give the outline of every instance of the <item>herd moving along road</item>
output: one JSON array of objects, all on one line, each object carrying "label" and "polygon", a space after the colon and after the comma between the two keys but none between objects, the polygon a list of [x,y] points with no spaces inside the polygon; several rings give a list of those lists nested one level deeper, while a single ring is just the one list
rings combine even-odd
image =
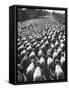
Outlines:
[{"label": "herd moving along road", "polygon": [[20,82],[26,82],[37,81],[41,81],[58,80],[64,80],[65,78],[65,62],[66,64],[65,55],[66,57],[65,52],[65,25],[49,23],[45,24],[40,24],[33,22],[35,23],[32,23],[28,25],[24,25],[20,23],[18,23],[18,30],[17,47],[17,53],[18,57],[17,64],[17,81]]}]

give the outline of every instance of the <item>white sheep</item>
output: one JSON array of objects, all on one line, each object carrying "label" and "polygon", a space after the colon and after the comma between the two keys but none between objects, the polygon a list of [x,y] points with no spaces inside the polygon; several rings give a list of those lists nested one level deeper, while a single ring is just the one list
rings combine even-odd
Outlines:
[{"label": "white sheep", "polygon": [[26,50],[25,49],[20,53],[21,55],[26,53]]},{"label": "white sheep", "polygon": [[58,47],[57,52],[58,53],[60,53],[62,51],[61,47]]},{"label": "white sheep", "polygon": [[54,44],[52,42],[51,47],[52,48],[54,48]]},{"label": "white sheep", "polygon": [[64,40],[62,39],[60,39],[60,43],[63,43]]},{"label": "white sheep", "polygon": [[43,39],[42,41],[41,39],[40,44],[44,43]]},{"label": "white sheep", "polygon": [[47,62],[48,68],[49,68],[53,65],[54,61],[51,57],[48,57]]},{"label": "white sheep", "polygon": [[44,57],[41,57],[39,61],[40,61],[40,66],[41,64],[44,68],[45,62],[45,61]]},{"label": "white sheep", "polygon": [[32,44],[28,43],[27,42],[26,47],[31,45]]},{"label": "white sheep", "polygon": [[48,40],[45,42],[45,46],[46,45],[49,43]]},{"label": "white sheep", "polygon": [[53,55],[53,59],[55,59],[57,57],[58,53],[56,52],[54,52]]},{"label": "white sheep", "polygon": [[19,46],[22,42],[21,41],[17,43],[18,45]]},{"label": "white sheep", "polygon": [[35,40],[35,38],[30,41],[32,42],[36,41]]},{"label": "white sheep", "polygon": [[47,39],[46,35],[43,40],[46,40]]},{"label": "white sheep", "polygon": [[33,51],[32,51],[29,56],[30,59],[32,57],[35,56],[35,52]]},{"label": "white sheep", "polygon": [[41,46],[39,45],[41,44],[38,44],[37,43],[36,48]]},{"label": "white sheep", "polygon": [[61,69],[60,65],[56,65],[55,68],[55,73],[57,80],[62,79],[64,78],[64,74],[62,68]]},{"label": "white sheep", "polygon": [[59,44],[57,40],[56,39],[55,46]]},{"label": "white sheep", "polygon": [[38,52],[38,56],[41,56],[43,53],[41,48]]},{"label": "white sheep", "polygon": [[61,42],[60,47],[63,48],[64,46],[63,42],[62,44]]},{"label": "white sheep", "polygon": [[29,41],[24,41],[24,44],[27,44],[28,42]]},{"label": "white sheep", "polygon": [[39,66],[37,66],[33,74],[33,81],[41,81],[42,79],[42,74],[41,70]]},{"label": "white sheep", "polygon": [[61,56],[60,62],[62,66],[65,61],[65,57],[63,56]]},{"label": "white sheep", "polygon": [[58,39],[59,37],[59,41],[61,39],[61,35],[59,35]]},{"label": "white sheep", "polygon": [[27,52],[28,51],[32,49],[31,45],[30,44],[27,48]]},{"label": "white sheep", "polygon": [[33,46],[37,44],[37,41],[33,43]]},{"label": "white sheep", "polygon": [[29,66],[28,66],[26,71],[26,75],[33,74],[35,67],[35,65],[32,61]]},{"label": "white sheep", "polygon": [[22,43],[22,45],[18,47],[18,50],[25,47],[24,46]]},{"label": "white sheep", "polygon": [[19,43],[20,39],[20,38],[18,38],[17,40]]},{"label": "white sheep", "polygon": [[45,46],[44,44],[40,47],[41,49],[45,48]]}]

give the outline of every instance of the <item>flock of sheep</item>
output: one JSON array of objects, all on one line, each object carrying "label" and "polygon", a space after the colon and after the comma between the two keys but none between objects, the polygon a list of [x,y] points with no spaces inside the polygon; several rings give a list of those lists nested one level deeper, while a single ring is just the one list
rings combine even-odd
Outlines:
[{"label": "flock of sheep", "polygon": [[18,46],[17,50],[18,54],[17,67],[17,78],[18,82],[39,81],[57,80],[61,80],[65,79],[65,62],[66,64],[65,55],[65,25],[55,24],[48,24],[48,23],[44,25],[39,24],[35,23],[30,23],[32,24],[25,26],[27,25],[19,24],[18,27],[18,35],[17,42]]}]

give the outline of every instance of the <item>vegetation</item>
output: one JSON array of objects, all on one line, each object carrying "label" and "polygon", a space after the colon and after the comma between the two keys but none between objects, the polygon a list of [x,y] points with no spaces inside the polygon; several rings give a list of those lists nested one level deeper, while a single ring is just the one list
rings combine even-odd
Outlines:
[{"label": "vegetation", "polygon": [[18,9],[18,21],[23,21],[35,18],[39,18],[40,16],[44,16],[49,14],[49,12],[45,11],[44,11],[41,9],[25,9],[27,10]]},{"label": "vegetation", "polygon": [[64,25],[65,23],[65,14],[63,14],[52,12],[54,13],[52,13],[56,20],[57,19],[59,22],[59,23]]}]

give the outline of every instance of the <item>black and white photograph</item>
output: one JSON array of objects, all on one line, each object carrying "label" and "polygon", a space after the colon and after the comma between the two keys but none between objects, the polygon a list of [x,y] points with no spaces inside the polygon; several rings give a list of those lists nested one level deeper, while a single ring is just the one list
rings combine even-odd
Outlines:
[{"label": "black and white photograph", "polygon": [[0,5],[0,9],[1,13],[0,14],[0,47],[0,90],[24,90],[60,90],[69,90],[69,71],[68,73],[69,67],[69,29],[68,31],[69,25],[69,1],[67,0],[35,0],[1,0]]},{"label": "black and white photograph", "polygon": [[17,9],[17,39],[17,61],[16,59],[17,66],[16,70],[17,76],[16,74],[17,82],[18,83],[24,83],[47,82],[52,82],[57,81],[55,82],[62,81],[66,81],[67,79],[67,41],[66,37],[67,33],[66,24],[66,11],[62,9],[57,9],[51,8],[53,9],[45,8],[32,8],[26,7],[28,8],[23,7],[23,8],[21,7]]}]

